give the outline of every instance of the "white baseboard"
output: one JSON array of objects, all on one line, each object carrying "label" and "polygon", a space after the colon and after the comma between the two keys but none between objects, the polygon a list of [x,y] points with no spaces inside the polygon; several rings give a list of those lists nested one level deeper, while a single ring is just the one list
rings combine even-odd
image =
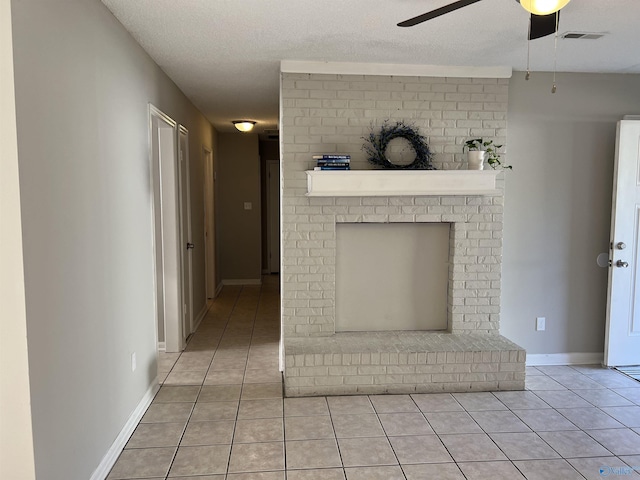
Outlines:
[{"label": "white baseboard", "polygon": [[222,282],[220,283],[219,283],[217,287],[215,293],[215,297],[213,298],[217,298],[222,290],[224,285]]},{"label": "white baseboard", "polygon": [[527,354],[526,361],[527,366],[560,365],[567,365],[602,364],[604,357],[603,353],[585,353],[575,352],[573,353],[545,354]]},{"label": "white baseboard", "polygon": [[89,480],[104,480],[112,469],[119,456],[153,399],[160,387],[156,378],[132,413],[118,436],[109,449],[96,469],[91,476]]},{"label": "white baseboard", "polygon": [[159,352],[165,352],[166,350],[166,343],[164,342],[158,342],[157,348]]},{"label": "white baseboard", "polygon": [[222,285],[261,285],[262,283],[261,277],[257,279],[228,279],[222,280]]},{"label": "white baseboard", "polygon": [[205,304],[200,312],[194,320],[193,332],[196,332],[201,322],[204,318],[210,307],[209,302],[205,302]]}]

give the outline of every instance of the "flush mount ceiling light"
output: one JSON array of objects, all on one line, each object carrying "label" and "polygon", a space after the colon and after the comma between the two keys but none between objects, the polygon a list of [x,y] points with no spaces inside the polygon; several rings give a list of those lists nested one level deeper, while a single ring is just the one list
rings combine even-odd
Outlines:
[{"label": "flush mount ceiling light", "polygon": [[549,15],[554,13],[558,11],[564,7],[568,4],[570,0],[518,0],[523,8],[530,13],[536,15]]},{"label": "flush mount ceiling light", "polygon": [[243,120],[237,120],[239,121],[234,121],[232,122],[238,131],[242,132],[247,132],[251,131],[256,123],[255,121]]}]

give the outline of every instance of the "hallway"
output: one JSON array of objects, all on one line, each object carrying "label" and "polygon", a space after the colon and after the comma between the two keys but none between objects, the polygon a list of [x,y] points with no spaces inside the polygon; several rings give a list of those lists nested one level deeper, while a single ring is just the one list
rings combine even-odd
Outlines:
[{"label": "hallway", "polygon": [[381,480],[589,479],[620,475],[640,479],[632,467],[640,467],[640,383],[617,372],[594,366],[552,366],[527,369],[527,392],[391,395],[340,397],[282,398],[281,374],[278,370],[279,312],[279,277],[267,276],[262,286],[225,287],[182,354],[161,354],[162,386],[111,472],[108,479],[263,480]]},{"label": "hallway", "polygon": [[[263,286],[225,286],[190,339],[183,353],[159,353],[159,376],[162,386],[108,477],[112,479],[151,478],[168,478],[217,473],[223,474],[193,478],[201,480],[223,480],[226,472],[245,472],[254,470],[252,463],[266,457],[280,460],[259,467],[267,469],[282,469],[283,409],[281,374],[278,369],[279,329],[279,276],[263,277]],[[237,444],[229,466],[231,441]]]}]

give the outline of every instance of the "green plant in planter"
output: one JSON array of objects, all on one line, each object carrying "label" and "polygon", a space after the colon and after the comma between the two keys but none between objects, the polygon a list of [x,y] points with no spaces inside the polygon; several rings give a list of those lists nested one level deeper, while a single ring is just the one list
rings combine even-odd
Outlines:
[{"label": "green plant in planter", "polygon": [[482,138],[467,140],[464,145],[468,151],[485,151],[485,161],[494,169],[512,169],[512,166],[502,163],[498,149],[502,148],[502,145],[495,145],[492,140],[485,140]]}]

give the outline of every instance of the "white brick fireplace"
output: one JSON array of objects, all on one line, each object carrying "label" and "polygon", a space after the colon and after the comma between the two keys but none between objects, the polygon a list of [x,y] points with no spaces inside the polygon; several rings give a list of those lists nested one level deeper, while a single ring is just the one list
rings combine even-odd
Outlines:
[{"label": "white brick fireplace", "polygon": [[[282,73],[281,139],[282,143],[282,315],[285,362],[285,391],[287,395],[342,394],[523,389],[525,351],[499,334],[504,173],[458,171],[464,166],[461,144],[471,136],[486,136],[502,144],[506,135],[507,79],[497,78],[456,78]],[[336,225],[343,223],[450,223],[446,331],[336,332]],[[378,126],[386,119],[401,119],[417,125],[436,154],[437,172],[374,172],[373,191],[361,186],[371,181],[369,176],[351,189],[350,180],[367,172],[319,172],[308,182],[306,171],[313,169],[312,155],[320,153],[351,153],[353,169],[371,170],[360,147],[372,125]],[[479,174],[471,178],[471,189],[464,190],[469,173]]]}]

